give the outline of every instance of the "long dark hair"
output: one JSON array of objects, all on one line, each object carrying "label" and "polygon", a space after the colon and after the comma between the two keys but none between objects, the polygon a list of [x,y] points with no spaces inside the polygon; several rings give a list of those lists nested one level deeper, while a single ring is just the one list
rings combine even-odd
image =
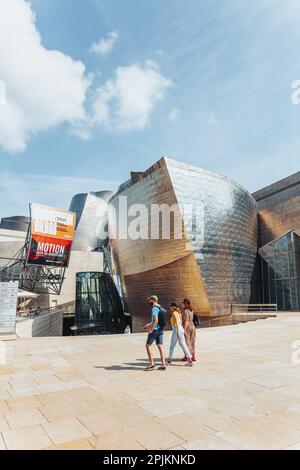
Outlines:
[{"label": "long dark hair", "polygon": [[189,299],[184,299],[183,302],[184,305],[187,306],[187,307],[192,313],[193,309],[191,303]]}]

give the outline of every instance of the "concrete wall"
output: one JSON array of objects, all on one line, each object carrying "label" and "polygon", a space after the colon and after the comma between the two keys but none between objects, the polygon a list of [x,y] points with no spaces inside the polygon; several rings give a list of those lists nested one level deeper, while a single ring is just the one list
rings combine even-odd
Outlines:
[{"label": "concrete wall", "polygon": [[16,335],[23,338],[34,337],[61,336],[62,336],[63,332],[63,311],[58,311],[56,312],[52,312],[35,318],[18,320],[16,326]]}]

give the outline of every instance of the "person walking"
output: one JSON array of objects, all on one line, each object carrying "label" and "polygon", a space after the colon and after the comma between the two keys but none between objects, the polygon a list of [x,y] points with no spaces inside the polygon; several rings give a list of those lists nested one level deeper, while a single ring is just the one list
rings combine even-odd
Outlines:
[{"label": "person walking", "polygon": [[131,335],[131,329],[130,325],[127,325],[124,331],[124,334],[127,335]]},{"label": "person walking", "polygon": [[[191,303],[188,299],[184,299],[182,304],[183,310],[182,316],[183,322],[183,326],[185,334],[185,339],[189,350],[192,356],[192,359],[195,363],[196,359],[196,352],[195,348],[196,342],[196,329],[194,321],[194,314],[193,309]],[[189,357],[185,356],[182,360],[187,361]]]},{"label": "person walking", "polygon": [[180,310],[176,303],[172,303],[169,308],[171,315],[172,336],[171,340],[168,364],[171,365],[172,363],[175,348],[178,342],[184,353],[187,360],[186,366],[192,366],[193,364],[192,358],[188,348],[185,340],[184,329],[182,325],[182,318]]},{"label": "person walking", "polygon": [[158,297],[155,295],[153,295],[147,299],[152,309],[152,320],[150,324],[145,325],[144,330],[148,332],[148,335],[146,345],[146,349],[149,360],[149,364],[145,370],[147,371],[154,370],[155,366],[152,351],[152,346],[155,341],[160,354],[162,366],[158,370],[166,370],[165,359],[163,347],[163,340],[164,328],[166,325],[165,316],[165,312],[163,308],[158,304]]}]

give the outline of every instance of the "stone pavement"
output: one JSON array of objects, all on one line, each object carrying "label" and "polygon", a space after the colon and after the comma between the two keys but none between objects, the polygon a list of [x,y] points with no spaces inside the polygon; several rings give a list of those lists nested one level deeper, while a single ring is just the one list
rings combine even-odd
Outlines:
[{"label": "stone pavement", "polygon": [[[200,361],[192,368],[187,368],[179,361],[165,371],[144,372],[145,360],[144,335],[20,339],[10,342],[0,342],[0,449],[194,449],[300,449],[300,363],[300,355],[291,347],[296,340],[300,350],[300,313],[239,325],[199,330],[197,348]],[[170,336],[167,332],[165,346],[169,346]],[[180,358],[182,351],[176,350]],[[296,361],[292,361],[293,351]]]}]

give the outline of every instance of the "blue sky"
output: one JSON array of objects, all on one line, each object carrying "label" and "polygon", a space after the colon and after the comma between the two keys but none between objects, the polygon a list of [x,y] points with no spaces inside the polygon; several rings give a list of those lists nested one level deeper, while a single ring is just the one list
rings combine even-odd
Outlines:
[{"label": "blue sky", "polygon": [[300,107],[291,102],[291,83],[300,78],[299,50],[300,30],[300,2],[296,0],[89,0],[31,0],[31,7],[36,16],[33,22],[28,4],[24,10],[25,0],[0,0],[0,79],[6,84],[6,104],[0,104],[0,216],[26,213],[28,202],[39,202],[68,208],[71,196],[76,192],[114,188],[127,178],[130,170],[144,170],[163,155],[230,176],[252,191],[299,171]]}]

